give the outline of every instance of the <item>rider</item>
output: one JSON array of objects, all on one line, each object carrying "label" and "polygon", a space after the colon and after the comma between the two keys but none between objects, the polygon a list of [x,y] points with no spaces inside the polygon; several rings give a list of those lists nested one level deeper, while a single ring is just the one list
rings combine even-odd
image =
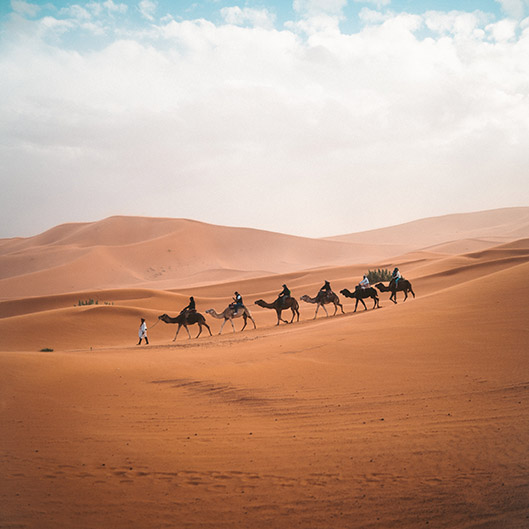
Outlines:
[{"label": "rider", "polygon": [[322,298],[329,294],[332,290],[329,281],[326,280],[324,284],[320,289],[317,296],[319,299],[320,297]]},{"label": "rider", "polygon": [[366,289],[370,287],[369,279],[368,279],[367,275],[364,274],[363,279],[359,282],[358,286],[361,288]]},{"label": "rider", "polygon": [[239,309],[243,307],[243,300],[241,295],[236,291],[235,290],[233,301],[234,302],[229,305],[234,309],[234,316],[237,315]]},{"label": "rider", "polygon": [[395,267],[392,273],[390,284],[393,282],[395,286],[396,289],[397,287],[398,280],[402,278],[399,268]]},{"label": "rider", "polygon": [[190,297],[190,301],[188,305],[183,309],[181,310],[180,314],[187,314],[192,312],[196,312],[196,306],[195,302],[194,297]]},{"label": "rider", "polygon": [[283,284],[283,290],[279,293],[278,298],[281,307],[284,303],[284,300],[289,297],[290,297],[291,293],[286,284]]}]

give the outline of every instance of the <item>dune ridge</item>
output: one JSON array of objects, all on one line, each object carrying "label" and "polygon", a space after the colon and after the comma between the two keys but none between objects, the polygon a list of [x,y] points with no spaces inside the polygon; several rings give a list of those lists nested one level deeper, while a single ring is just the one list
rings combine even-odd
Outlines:
[{"label": "dune ridge", "polygon": [[376,265],[418,250],[456,255],[464,252],[483,249],[529,236],[529,207],[508,209],[424,219],[403,225],[350,235],[323,239],[310,239],[252,229],[217,226],[184,219],[128,217],[111,217],[98,222],[61,225],[32,238],[0,240],[0,299],[64,293],[92,289],[131,288],[135,287],[168,289],[211,284],[272,274],[282,274],[321,267],[364,263]]}]

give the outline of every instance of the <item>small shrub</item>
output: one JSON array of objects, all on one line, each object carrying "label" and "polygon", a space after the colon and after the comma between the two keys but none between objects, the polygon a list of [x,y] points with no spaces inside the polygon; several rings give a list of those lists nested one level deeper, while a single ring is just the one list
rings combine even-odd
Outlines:
[{"label": "small shrub", "polygon": [[369,270],[366,274],[371,285],[381,281],[383,282],[391,280],[392,273],[387,269],[380,269],[375,270]]},{"label": "small shrub", "polygon": [[[99,300],[89,299],[87,300],[79,300],[77,305],[73,305],[76,306],[83,306],[94,305],[99,305]],[[108,302],[104,301],[103,304],[108,305],[114,305],[114,302]]]},{"label": "small shrub", "polygon": [[51,352],[55,351],[51,348],[47,347],[45,348],[43,348],[39,351],[42,352]]}]

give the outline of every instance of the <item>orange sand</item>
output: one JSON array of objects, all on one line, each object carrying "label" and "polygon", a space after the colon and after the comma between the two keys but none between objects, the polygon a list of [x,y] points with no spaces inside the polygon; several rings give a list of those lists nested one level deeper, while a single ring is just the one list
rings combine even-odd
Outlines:
[{"label": "orange sand", "polygon": [[[127,230],[127,219],[120,219],[116,237],[97,238],[89,225],[60,227],[32,240],[7,241],[38,260],[42,248],[42,266],[25,263],[26,284],[13,267],[4,274],[0,307],[0,360],[1,444],[0,527],[55,528],[293,528],[529,528],[529,239],[517,239],[493,247],[479,246],[468,253],[443,252],[422,243],[401,257],[369,261],[326,260],[323,249],[311,268],[310,252],[291,237],[290,263],[278,276],[263,273],[276,265],[260,260],[266,250],[257,248],[246,269],[227,283],[223,269],[237,270],[218,247],[203,259],[220,267],[211,284],[185,289],[160,290],[156,277],[149,288],[137,288],[129,278],[134,275],[147,287],[143,267],[152,251],[153,266],[160,266],[153,244],[174,232],[172,221],[131,219],[132,230]],[[326,278],[336,291],[352,287],[366,269],[397,265],[412,283],[417,297],[394,305],[381,293],[381,309],[353,312],[353,300],[341,298],[347,314],[313,320],[315,306],[300,302],[301,322],[275,327],[275,313],[252,304],[258,297],[272,301],[285,280],[297,298],[304,294],[314,295]],[[196,296],[199,310],[225,308],[235,289],[240,290],[258,325],[234,334],[229,323],[218,337],[221,321],[206,317],[215,336],[188,340],[184,329],[173,344],[175,326],[154,322],[163,311],[175,316],[191,294]],[[80,251],[82,241],[91,258],[67,264],[62,284],[49,245],[63,239],[65,255]],[[98,260],[108,251],[115,262],[116,284],[108,270],[100,283]],[[135,346],[141,316],[149,323],[150,346]],[[255,231],[244,229],[237,242],[243,247],[251,242]],[[40,279],[52,282],[27,297]],[[99,305],[75,306],[79,300],[98,299]],[[209,241],[215,238],[204,224],[199,226]],[[73,272],[84,263],[84,279]],[[470,230],[459,220],[464,239]],[[511,222],[506,239],[517,230]],[[140,259],[142,240],[148,249]],[[195,270],[208,271],[200,262]]]}]

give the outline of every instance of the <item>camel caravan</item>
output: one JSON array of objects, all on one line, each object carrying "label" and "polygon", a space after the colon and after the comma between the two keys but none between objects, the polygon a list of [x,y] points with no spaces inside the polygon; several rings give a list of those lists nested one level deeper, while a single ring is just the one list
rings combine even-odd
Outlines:
[{"label": "camel caravan", "polygon": [[[402,277],[398,268],[395,268],[387,286],[381,281],[372,287],[366,274],[353,291],[345,288],[340,291],[341,296],[357,300],[353,312],[356,312],[359,303],[363,304],[364,310],[368,310],[364,300],[373,299],[373,309],[380,308],[378,292],[390,292],[390,301],[397,304],[397,292],[403,292],[405,302],[410,292],[415,297],[411,282]],[[295,318],[299,323],[299,303],[292,295],[287,285],[283,283],[283,289],[274,301],[270,302],[260,299],[254,302],[257,306],[275,311],[277,316],[277,326],[282,322],[288,324],[293,323]],[[208,331],[210,336],[212,336],[211,330],[203,314],[197,312],[195,300],[191,297],[187,306],[182,309],[178,316],[174,317],[165,314],[159,315],[158,320],[168,324],[177,324],[177,329],[173,342],[177,339],[180,330],[183,326],[187,332],[188,338],[192,338],[188,326],[198,324],[199,330],[196,339],[200,336],[204,326]],[[204,311],[212,318],[223,320],[218,335],[222,334],[223,328],[228,321],[231,325],[233,332],[236,332],[233,320],[241,317],[244,323],[241,332],[246,328],[248,320],[252,322],[254,329],[258,328],[249,309],[244,305],[242,296],[236,291],[233,300],[222,312],[218,313],[215,309],[211,308]],[[330,284],[327,280],[314,297],[304,294],[299,300],[316,306],[313,320],[317,318],[321,306],[328,318],[329,314],[325,305],[334,305],[333,317],[337,314],[338,308],[345,314],[344,308],[337,294],[332,291]],[[147,344],[145,323],[143,319],[140,329],[140,345],[142,336],[144,336]],[[282,312],[291,310],[290,322],[282,317]]]}]

